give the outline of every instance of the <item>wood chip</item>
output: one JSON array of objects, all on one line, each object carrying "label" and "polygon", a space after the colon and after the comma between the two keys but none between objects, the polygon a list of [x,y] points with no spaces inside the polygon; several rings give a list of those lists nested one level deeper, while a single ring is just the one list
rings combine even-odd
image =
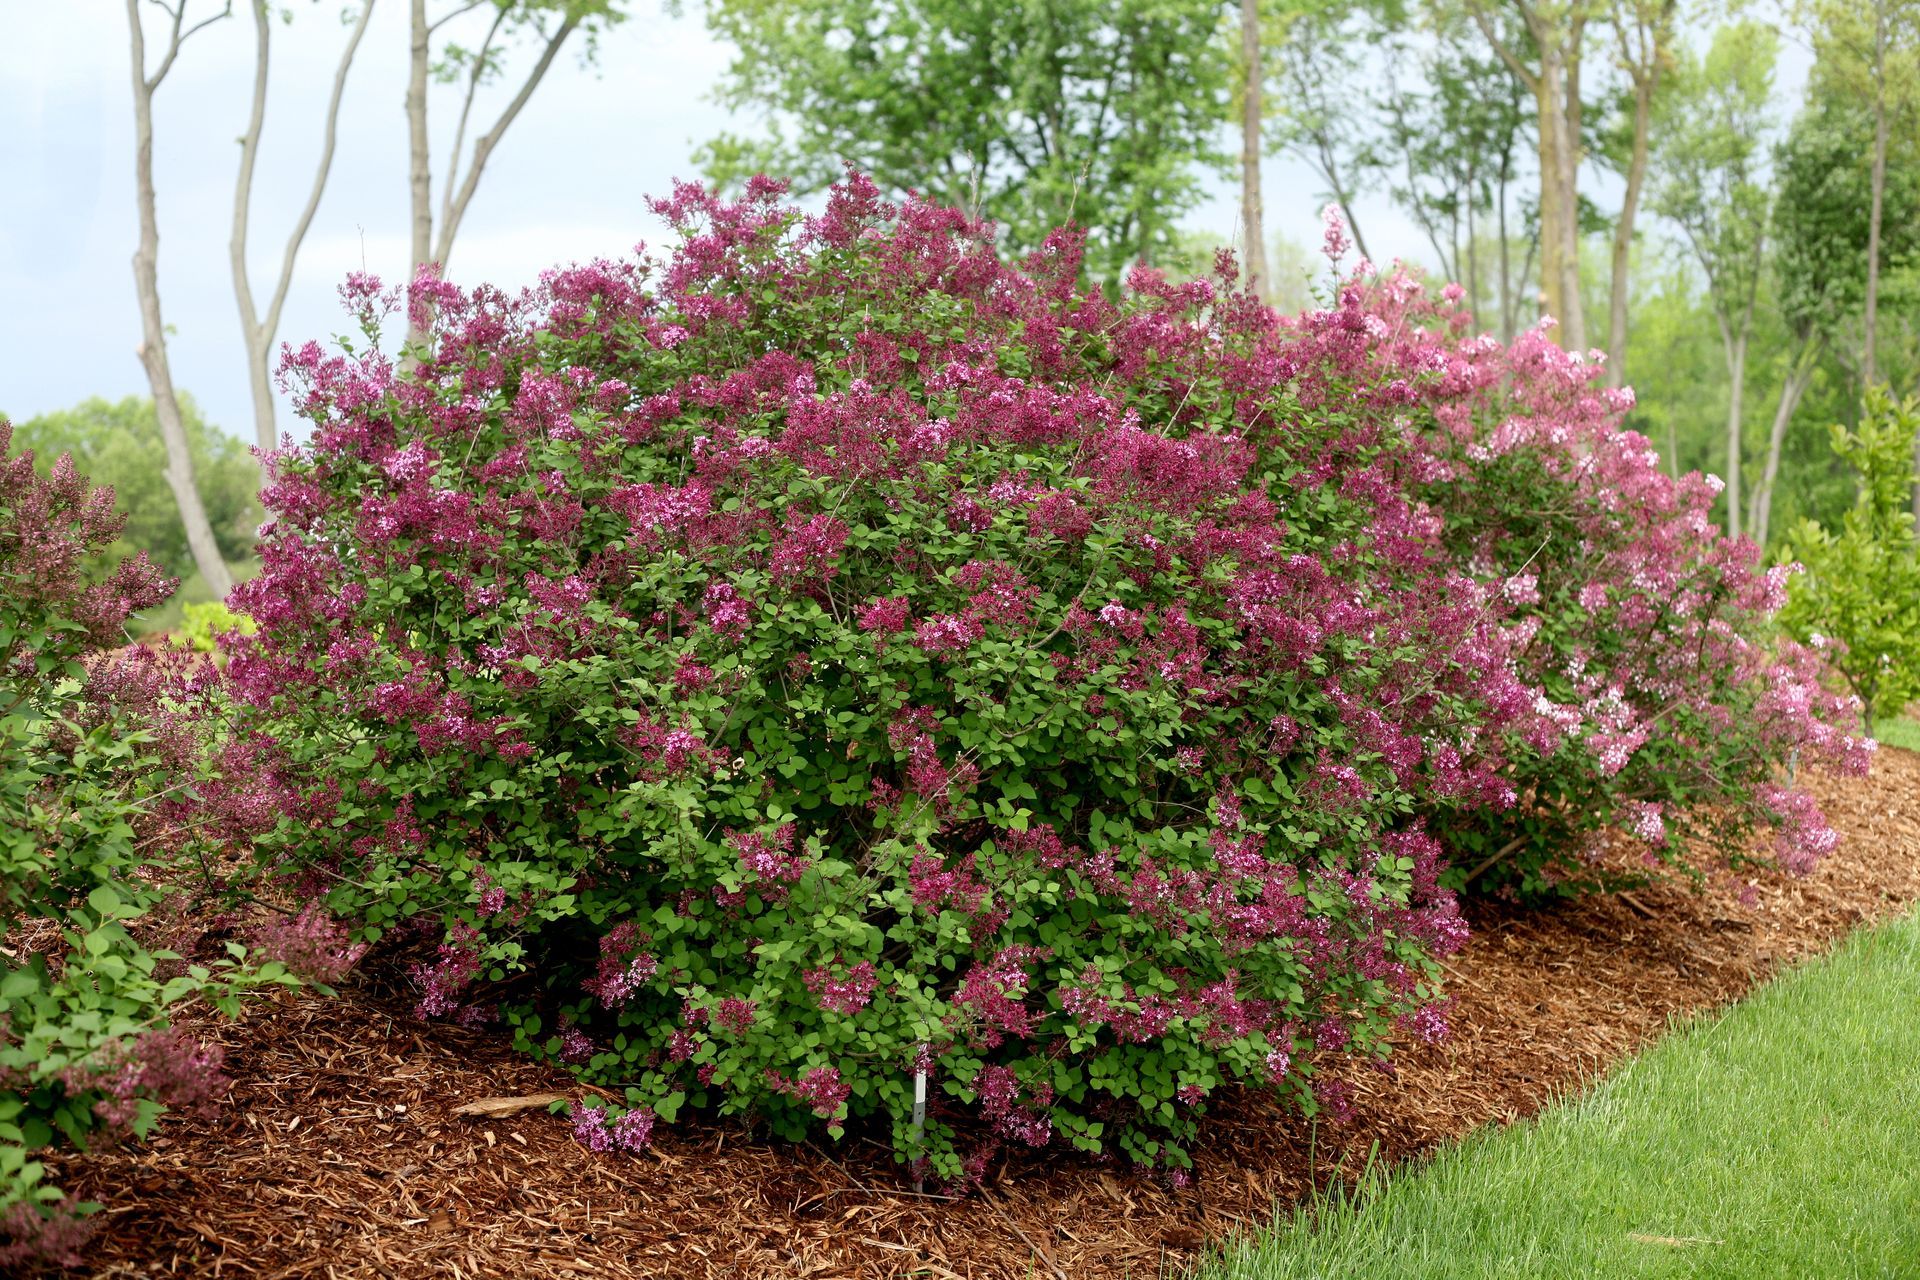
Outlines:
[{"label": "wood chip", "polygon": [[570,1095],[554,1092],[511,1097],[490,1097],[478,1099],[453,1108],[453,1114],[463,1116],[480,1116],[490,1118],[504,1118],[535,1109],[546,1108],[557,1102],[568,1101]]}]

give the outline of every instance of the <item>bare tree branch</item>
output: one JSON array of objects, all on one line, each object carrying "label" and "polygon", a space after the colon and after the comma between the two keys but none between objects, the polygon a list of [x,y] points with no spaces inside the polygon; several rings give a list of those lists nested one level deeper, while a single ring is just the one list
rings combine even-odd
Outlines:
[{"label": "bare tree branch", "polygon": [[[531,97],[567,39],[580,24],[578,15],[568,14],[548,40],[540,57],[517,92],[490,130],[475,141],[472,157],[457,197],[442,223],[436,244],[435,260],[444,268],[449,257],[454,238],[491,153]],[[458,164],[457,155],[452,163]]]},{"label": "bare tree branch", "polygon": [[365,0],[337,64],[325,117],[322,146],[308,198],[284,246],[279,272],[263,320],[258,314],[247,261],[247,245],[254,174],[263,127],[269,76],[271,23],[265,0],[251,0],[255,24],[255,72],[248,128],[241,138],[242,158],[235,190],[233,228],[230,240],[230,264],[246,347],[255,418],[256,443],[264,453],[276,447],[275,411],[267,369],[273,338],[277,332],[300,249],[322,199],[337,146],[339,117],[347,76],[371,18],[374,0]]},{"label": "bare tree branch", "polygon": [[508,10],[503,8],[498,10],[486,36],[475,55],[453,141],[449,153],[455,161],[449,166],[444,190],[440,216],[443,225],[450,219],[458,169],[458,158],[462,150],[473,105],[485,71],[491,47],[507,16]]},{"label": "bare tree branch", "polygon": [[203,29],[232,15],[232,0],[227,0],[222,10],[184,30],[182,28],[189,0],[179,0],[178,6],[168,5],[162,0],[151,0],[156,6],[169,15],[171,21],[167,51],[158,67],[150,78],[144,77],[144,38],[137,40],[142,50],[139,67],[146,92],[150,97],[167,75],[185,42]]}]

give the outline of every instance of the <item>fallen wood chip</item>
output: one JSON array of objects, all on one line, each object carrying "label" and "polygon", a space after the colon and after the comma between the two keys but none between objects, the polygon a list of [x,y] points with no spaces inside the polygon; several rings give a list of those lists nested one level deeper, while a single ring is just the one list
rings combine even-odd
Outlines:
[{"label": "fallen wood chip", "polygon": [[490,1118],[501,1118],[508,1117],[530,1110],[547,1107],[554,1103],[568,1100],[568,1095],[557,1093],[540,1093],[522,1096],[481,1098],[454,1108],[452,1114],[464,1116],[480,1116]]}]

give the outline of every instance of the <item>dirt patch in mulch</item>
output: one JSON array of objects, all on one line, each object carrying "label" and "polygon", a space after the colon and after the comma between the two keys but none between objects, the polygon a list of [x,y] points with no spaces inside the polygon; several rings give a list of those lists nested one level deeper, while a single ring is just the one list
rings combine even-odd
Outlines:
[{"label": "dirt patch in mulch", "polygon": [[515,1057],[486,1035],[421,1024],[368,992],[289,996],[235,1024],[203,1029],[225,1044],[236,1087],[217,1119],[170,1123],[146,1146],[56,1159],[61,1183],[106,1205],[92,1252],[105,1276],[384,1277],[934,1277],[1140,1279],[1181,1272],[1205,1240],[1267,1224],[1275,1211],[1369,1158],[1407,1159],[1483,1124],[1525,1117],[1658,1035],[1673,1017],[1731,1001],[1776,970],[1920,899],[1920,756],[1885,750],[1871,780],[1815,780],[1828,814],[1845,838],[1840,850],[1804,880],[1767,876],[1695,890],[1680,884],[1531,912],[1477,905],[1471,945],[1451,962],[1452,1036],[1396,1055],[1392,1075],[1363,1071],[1349,1124],[1317,1127],[1252,1096],[1229,1105],[1206,1125],[1193,1189],[1177,1192],[1121,1166],[1030,1161],[996,1169],[979,1195],[953,1203],[907,1195],[898,1170],[877,1144],[850,1141],[834,1151],[762,1143],[715,1121],[663,1130],[650,1157],[593,1155],[574,1142],[564,1121],[538,1109],[504,1118],[462,1118],[453,1109],[479,1098],[568,1090],[568,1078]]}]

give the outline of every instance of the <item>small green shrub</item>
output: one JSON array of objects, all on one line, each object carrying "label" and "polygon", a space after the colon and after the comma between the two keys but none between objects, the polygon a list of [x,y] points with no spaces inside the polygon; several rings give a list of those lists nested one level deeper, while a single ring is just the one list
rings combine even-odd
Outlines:
[{"label": "small green shrub", "polygon": [[1872,717],[1894,716],[1920,695],[1920,546],[1909,507],[1915,435],[1920,431],[1920,400],[1896,401],[1884,386],[1869,388],[1861,422],[1854,431],[1837,424],[1831,428],[1833,450],[1857,475],[1856,499],[1836,534],[1810,520],[1799,521],[1789,537],[1789,556],[1805,569],[1792,584],[1782,620],[1793,632],[1824,651]]},{"label": "small green shrub", "polygon": [[212,654],[217,651],[219,637],[226,634],[254,635],[258,626],[247,616],[235,613],[222,602],[189,603],[183,607],[181,623],[171,634],[171,644],[195,653]]},{"label": "small green shrub", "polygon": [[101,1135],[145,1135],[165,1109],[206,1106],[225,1089],[218,1056],[166,1026],[167,1011],[195,995],[232,1009],[239,984],[278,979],[278,966],[242,976],[231,962],[207,967],[141,944],[134,930],[168,893],[169,850],[188,811],[178,787],[199,752],[198,736],[180,700],[191,695],[178,659],[138,647],[117,650],[128,613],[163,599],[171,585],[139,554],[98,579],[92,569],[119,529],[111,491],[91,488],[65,456],[40,477],[29,454],[10,454],[11,427],[0,418],[0,928],[7,950],[0,962],[0,1266],[38,1259],[72,1263],[84,1234],[79,1205],[48,1183],[34,1152],[59,1138],[80,1146]]}]

